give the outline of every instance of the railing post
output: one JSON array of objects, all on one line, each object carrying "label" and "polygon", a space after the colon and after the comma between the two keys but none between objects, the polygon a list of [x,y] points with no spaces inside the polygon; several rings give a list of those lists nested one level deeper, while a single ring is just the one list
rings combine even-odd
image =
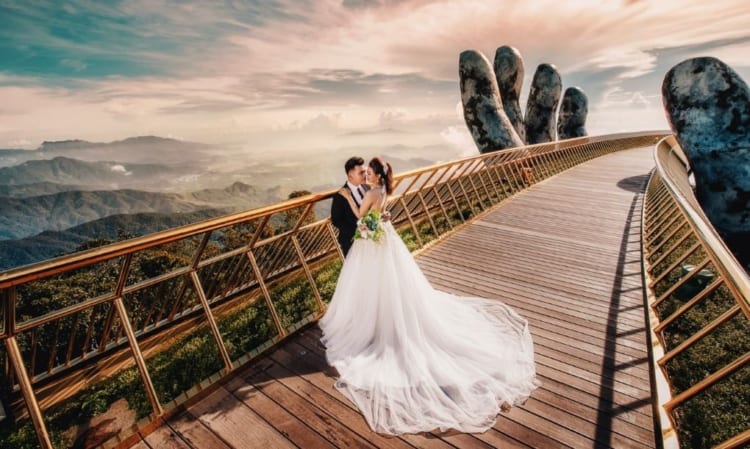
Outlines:
[{"label": "railing post", "polygon": [[523,181],[522,173],[519,168],[520,163],[518,159],[513,159],[508,162],[507,171],[512,174],[513,181],[516,187],[516,193],[525,189],[527,187]]},{"label": "railing post", "polygon": [[492,199],[492,195],[489,190],[484,180],[483,172],[487,170],[485,165],[483,164],[483,160],[480,160],[479,166],[476,172],[475,172],[487,195],[487,198],[490,204],[490,206],[494,205],[494,201]]},{"label": "railing post", "polygon": [[549,168],[544,158],[545,147],[539,148],[535,150],[535,154],[532,156],[534,160],[534,167],[536,168],[536,172],[540,174],[542,179],[546,179],[549,175]]},{"label": "railing post", "polygon": [[123,262],[115,291],[115,298],[113,301],[113,306],[108,317],[108,331],[111,327],[114,316],[112,312],[116,312],[131,349],[132,354],[146,391],[147,396],[154,412],[158,416],[163,415],[163,410],[158,398],[157,394],[149,374],[147,366],[129,319],[127,313],[122,296],[122,293],[127,280],[132,260],[133,254],[129,252],[126,256]]},{"label": "railing post", "polygon": [[431,188],[432,190],[434,195],[435,195],[447,224],[450,229],[453,229],[454,227],[440,196],[440,193],[435,184]]},{"label": "railing post", "polygon": [[203,308],[210,329],[213,335],[220,353],[225,365],[227,372],[231,372],[233,368],[232,363],[214,316],[198,275],[194,268],[190,271],[190,275],[192,282]]},{"label": "railing post", "polygon": [[[667,190],[663,189],[657,197],[653,201],[650,207],[655,215],[659,214],[665,206],[668,207],[672,205],[671,199],[669,194]],[[652,223],[656,217],[651,216],[649,223]]]},{"label": "railing post", "polygon": [[658,207],[654,208],[654,213],[653,220],[647,225],[646,230],[648,233],[652,230],[655,224],[660,222],[663,217],[668,217],[674,214],[678,211],[678,207],[672,202],[667,202],[663,208]]},{"label": "railing post", "polygon": [[564,154],[564,158],[566,165],[567,170],[576,166],[576,149],[577,145],[575,146],[571,146],[566,148]]},{"label": "railing post", "polygon": [[669,220],[666,224],[664,222],[656,223],[651,223],[654,225],[651,230],[644,233],[644,237],[650,246],[654,242],[670,229],[671,226],[679,220],[682,216],[678,213],[674,213],[673,215],[668,216]]},{"label": "railing post", "polygon": [[433,220],[426,202],[423,197],[420,189],[417,193],[418,198],[426,215],[429,222],[434,233],[436,238],[440,235],[436,226]]},{"label": "railing post", "polygon": [[587,160],[588,156],[587,152],[587,148],[592,144],[583,144],[585,145],[576,146],[576,150],[577,158],[576,165],[580,165],[582,163]]},{"label": "railing post", "polygon": [[547,177],[551,177],[560,172],[558,171],[554,161],[555,157],[558,153],[559,149],[559,142],[546,148],[540,155],[540,156],[545,163],[545,167],[548,175]]},{"label": "railing post", "polygon": [[461,208],[456,196],[455,195],[452,188],[450,184],[452,180],[451,176],[447,177],[449,178],[445,181],[445,185],[448,190],[456,208],[456,210],[460,219],[461,219],[462,223],[465,223],[465,219],[461,210]]},{"label": "railing post", "polygon": [[[100,341],[97,348],[99,353],[103,353],[106,348],[107,342],[109,339],[116,313],[114,304],[110,304],[110,308],[106,319]],[[129,253],[123,261],[118,278],[118,282],[115,291],[115,297],[121,296],[128,276],[133,257],[133,253]]]},{"label": "railing post", "polygon": [[[5,319],[4,336],[9,337],[15,335],[15,320],[16,316],[17,294],[16,286],[9,286],[4,292],[3,299],[4,315]],[[8,377],[7,380],[9,386],[12,386],[14,382],[14,376],[15,374],[11,366],[10,359],[6,357],[3,368]]]},{"label": "railing post", "polygon": [[299,259],[309,283],[311,287],[318,306],[318,312],[321,313],[325,310],[325,304],[324,304],[313,275],[305,259],[305,257],[296,235],[291,236],[292,243],[298,255]]},{"label": "railing post", "polygon": [[340,259],[342,262],[345,260],[345,256],[339,244],[333,228],[332,224],[329,220],[326,224],[327,231],[330,236],[336,251],[339,255]]},{"label": "railing post", "polygon": [[[207,231],[204,235],[199,245],[194,254],[190,264],[191,270],[195,271],[200,261],[200,258],[207,245],[211,235],[213,231]],[[175,304],[179,303],[186,291],[188,283],[183,282],[179,292],[175,297]],[[165,302],[160,309],[156,317],[155,322],[158,322],[161,318],[166,307],[167,303]]]},{"label": "railing post", "polygon": [[540,177],[541,179],[545,179],[549,177],[548,167],[545,161],[544,162],[543,150],[540,149],[539,152],[533,155],[532,158],[534,162],[533,166],[535,170],[534,171],[534,176],[535,180]]},{"label": "railing post", "polygon": [[492,175],[493,171],[496,174],[494,170],[494,165],[486,160],[485,158],[484,163],[484,170],[491,186],[495,192],[497,198],[497,202],[501,201],[504,197],[504,190],[502,193],[498,188],[498,183]]},{"label": "railing post", "polygon": [[463,185],[462,179],[468,170],[471,165],[472,164],[466,163],[466,167],[461,172],[455,179],[457,181],[458,185],[463,193],[463,196],[472,212],[472,216],[476,216],[477,213],[467,192]]},{"label": "railing post", "polygon": [[553,166],[555,175],[562,172],[567,169],[567,165],[564,160],[564,151],[565,149],[564,145],[557,145],[555,149],[549,152],[549,157]]},{"label": "railing post", "polygon": [[44,421],[43,416],[34,392],[33,387],[25,367],[15,334],[5,340],[6,350],[16,374],[20,388],[29,411],[30,416],[42,449],[54,449]]},{"label": "railing post", "polygon": [[163,409],[158,399],[157,393],[150,377],[146,363],[137,341],[136,337],[129,320],[122,297],[118,297],[113,301],[122,326],[125,332],[128,341],[140,375],[146,391],[147,395],[155,414],[160,417],[163,413]]},{"label": "railing post", "polygon": [[440,186],[443,178],[449,171],[446,169],[435,182],[431,187],[437,199],[445,218],[448,225],[452,230],[454,227],[446,208],[444,206],[438,186]]},{"label": "railing post", "polygon": [[513,189],[512,182],[509,177],[507,173],[504,169],[504,163],[506,162],[502,161],[494,165],[493,163],[492,170],[495,175],[497,179],[497,182],[501,189],[503,198],[507,198],[513,194]]},{"label": "railing post", "polygon": [[300,261],[300,263],[307,277],[316,300],[318,307],[318,312],[321,313],[326,309],[312,273],[308,265],[297,235],[302,224],[312,210],[312,204],[308,204],[292,230],[290,236],[292,243]]},{"label": "railing post", "polygon": [[554,170],[552,170],[552,164],[550,164],[547,154],[547,152],[550,150],[542,149],[537,156],[542,162],[542,167],[541,171],[544,175],[544,179],[548,178],[555,174]]},{"label": "railing post", "polygon": [[[211,308],[200,278],[197,272],[197,266],[200,262],[200,258],[208,243],[212,231],[208,231],[204,235],[195,253],[191,262],[189,275],[199,300],[203,308],[210,329],[218,348],[227,372],[231,372],[233,369],[231,358],[227,350]],[[184,284],[178,297],[179,302],[186,289],[186,284]]]},{"label": "railing post", "polygon": [[404,200],[403,194],[399,199],[410,223],[416,239],[420,247],[423,247],[424,245],[420,236],[417,228],[409,210]]},{"label": "railing post", "polygon": [[422,191],[427,190],[427,185],[437,172],[437,170],[432,170],[429,176],[422,183],[418,191],[417,192],[418,198],[429,221],[434,233],[436,238],[439,237],[440,234],[435,224],[431,214],[430,209],[422,194]]},{"label": "railing post", "polygon": [[259,285],[266,301],[267,306],[271,315],[280,337],[286,336],[288,332],[283,326],[271,298],[270,293],[265,283],[262,273],[253,252],[251,247],[246,253],[254,272]]},{"label": "railing post", "polygon": [[16,309],[17,297],[17,291],[15,286],[11,286],[4,292],[6,292],[4,304],[4,317],[5,321],[3,330],[6,335],[11,336],[15,334]]},{"label": "railing post", "polygon": [[663,208],[657,207],[653,207],[652,210],[653,215],[650,219],[644,230],[647,234],[653,231],[656,227],[660,226],[665,222],[661,219],[667,219],[671,217],[677,213],[678,207],[674,203],[670,202],[665,202]]}]

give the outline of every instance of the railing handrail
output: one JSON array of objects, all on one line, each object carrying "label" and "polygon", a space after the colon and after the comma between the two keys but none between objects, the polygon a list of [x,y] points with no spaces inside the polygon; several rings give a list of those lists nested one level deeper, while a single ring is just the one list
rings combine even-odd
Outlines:
[{"label": "railing handrail", "polygon": [[[678,447],[680,438],[687,438],[686,445],[695,444],[701,447],[733,448],[750,442],[750,427],[732,424],[743,411],[717,411],[707,402],[721,397],[741,394],[743,381],[739,373],[750,361],[750,353],[742,343],[749,334],[747,324],[750,319],[750,277],[729,249],[706,215],[694,192],[690,180],[689,161],[675,137],[671,135],[660,140],[654,150],[655,168],[647,185],[642,218],[642,256],[648,308],[647,323],[649,330],[657,422],[661,430],[661,446],[668,448]],[[725,347],[715,356],[710,348],[717,342],[705,339],[716,336]],[[726,337],[731,329],[745,329],[740,339]],[[724,424],[729,427],[718,432],[702,433],[700,427],[707,426],[715,430]]]},{"label": "railing handrail", "polygon": [[[743,267],[726,245],[699,205],[693,191],[689,187],[687,166],[685,166],[686,158],[674,135],[663,138],[656,146],[655,155],[656,169],[670,191],[698,234],[714,257],[717,263],[717,267],[743,300],[740,305],[744,308],[746,314],[750,315],[750,277]],[[668,160],[677,158],[685,169],[684,173],[675,173],[671,168]],[[680,176],[679,181],[675,176]]]},{"label": "railing handrail", "polygon": [[[66,255],[0,272],[0,289],[6,288],[26,282],[93,264],[214,230],[224,227],[289,210],[328,199],[340,189],[336,188],[327,191],[316,193],[245,211],[230,214],[118,242],[87,250]],[[531,145],[467,157],[400,173],[393,178],[395,182],[427,172],[469,161],[504,156],[504,162],[528,156],[532,153],[544,152],[589,143],[631,137],[664,134],[664,131],[645,131],[583,137],[561,141]]]}]

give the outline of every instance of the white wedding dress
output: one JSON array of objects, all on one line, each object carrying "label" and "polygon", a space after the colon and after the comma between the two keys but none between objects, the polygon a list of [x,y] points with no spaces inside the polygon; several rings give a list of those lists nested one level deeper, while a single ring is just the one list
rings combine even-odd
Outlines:
[{"label": "white wedding dress", "polygon": [[535,376],[533,344],[526,320],[500,301],[457,296],[436,290],[431,286],[391,223],[386,222],[384,235],[379,242],[356,239],[343,265],[335,292],[325,315],[320,321],[328,363],[336,368],[340,376],[335,386],[356,405],[374,431],[387,434],[395,434],[454,429],[464,432],[483,432],[493,425],[504,402],[513,405],[522,403],[538,385]]}]

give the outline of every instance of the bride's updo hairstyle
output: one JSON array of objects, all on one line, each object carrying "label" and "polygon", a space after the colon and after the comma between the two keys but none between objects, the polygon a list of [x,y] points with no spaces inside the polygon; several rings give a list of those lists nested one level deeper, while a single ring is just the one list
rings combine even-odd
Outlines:
[{"label": "bride's updo hairstyle", "polygon": [[375,157],[369,161],[369,166],[378,177],[381,184],[384,185],[387,193],[391,194],[393,190],[393,171],[390,163],[385,161],[380,157]]}]

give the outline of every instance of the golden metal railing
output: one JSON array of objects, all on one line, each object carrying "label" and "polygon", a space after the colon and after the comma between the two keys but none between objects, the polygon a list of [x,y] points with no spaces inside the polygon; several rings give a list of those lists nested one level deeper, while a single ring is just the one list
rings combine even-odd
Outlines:
[{"label": "golden metal railing", "polygon": [[[661,141],[655,149],[656,168],[648,185],[644,207],[643,239],[644,271],[647,279],[650,310],[649,320],[652,328],[652,345],[657,371],[657,390],[661,406],[662,436],[665,441],[678,439],[683,447],[736,447],[750,443],[750,424],[747,407],[750,381],[750,278],[725,245],[703,212],[690,185],[686,158],[674,137],[670,136]],[[725,409],[734,399],[740,404],[733,411]]]},{"label": "golden metal railing", "polygon": [[[101,381],[135,367],[137,383],[145,392],[150,418],[165,416],[194,395],[299,328],[322,315],[327,297],[321,291],[320,272],[342,257],[329,219],[315,219],[316,213],[328,210],[333,190],[113,244],[0,273],[0,336],[5,348],[4,381],[13,398],[16,417],[28,412],[43,448],[52,447],[43,412]],[[411,249],[421,248],[522,189],[584,161],[616,151],[654,144],[664,133],[650,132],[582,138],[491,153],[403,173],[396,177],[396,189],[388,204],[394,223]],[[214,359],[202,362],[208,373],[187,388],[153,383],[167,356],[177,359],[182,355],[168,353],[182,337],[202,332],[202,337],[191,341],[191,345],[214,347]],[[303,304],[292,304],[288,298],[293,289],[303,289]],[[274,287],[294,278],[303,281],[285,290]],[[262,341],[245,341],[250,333],[262,336]]]}]

